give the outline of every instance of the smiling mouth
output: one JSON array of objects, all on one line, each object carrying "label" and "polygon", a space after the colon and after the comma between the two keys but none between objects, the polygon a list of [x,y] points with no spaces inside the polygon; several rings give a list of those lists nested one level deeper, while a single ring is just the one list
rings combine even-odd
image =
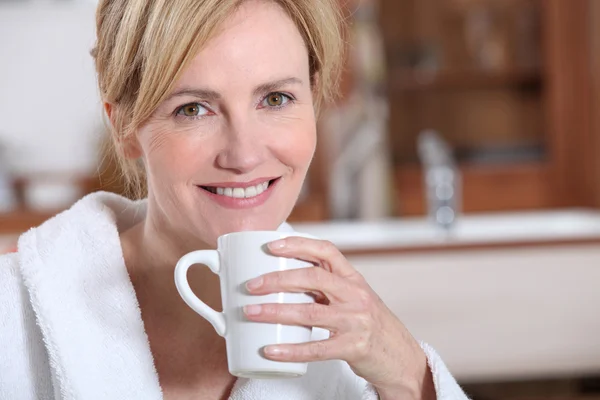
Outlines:
[{"label": "smiling mouth", "polygon": [[263,193],[277,181],[281,178],[278,178],[270,180],[251,186],[245,187],[227,187],[205,186],[198,186],[201,188],[213,194],[223,196],[241,199],[246,198],[251,198],[256,197]]}]

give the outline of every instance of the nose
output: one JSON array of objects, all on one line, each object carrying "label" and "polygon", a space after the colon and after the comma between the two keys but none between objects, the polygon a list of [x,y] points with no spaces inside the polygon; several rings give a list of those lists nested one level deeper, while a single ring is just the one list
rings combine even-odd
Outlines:
[{"label": "nose", "polygon": [[232,171],[238,174],[243,174],[251,172],[265,162],[268,150],[263,139],[256,128],[255,130],[251,125],[252,124],[248,122],[242,125],[246,126],[241,129],[240,124],[236,126],[230,125],[224,134],[225,144],[217,156],[216,162],[218,167]]}]

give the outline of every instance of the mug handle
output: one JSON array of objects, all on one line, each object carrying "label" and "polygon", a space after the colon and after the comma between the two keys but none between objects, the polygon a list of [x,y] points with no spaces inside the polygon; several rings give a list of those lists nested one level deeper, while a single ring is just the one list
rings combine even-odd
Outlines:
[{"label": "mug handle", "polygon": [[176,287],[179,293],[188,306],[211,323],[215,330],[220,336],[224,337],[226,332],[226,324],[224,314],[216,311],[207,305],[194,294],[189,285],[187,278],[187,273],[190,267],[195,264],[204,264],[214,273],[218,275],[220,271],[220,263],[218,250],[199,250],[187,254],[180,259],[176,265],[174,275]]}]

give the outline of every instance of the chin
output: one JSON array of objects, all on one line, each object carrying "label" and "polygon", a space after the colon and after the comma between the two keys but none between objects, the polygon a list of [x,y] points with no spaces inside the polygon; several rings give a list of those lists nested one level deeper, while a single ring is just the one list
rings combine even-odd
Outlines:
[{"label": "chin", "polygon": [[202,240],[211,246],[217,247],[218,237],[229,233],[247,231],[275,231],[286,219],[279,220],[272,217],[268,218],[251,217],[240,220],[233,220],[225,223],[217,222],[216,221],[208,224],[213,226],[208,233],[204,229],[200,229],[201,232],[204,231],[204,235],[208,236]]},{"label": "chin", "polygon": [[250,218],[241,221],[237,221],[222,227],[223,232],[220,234],[232,233],[230,232],[253,231],[272,231],[277,230],[280,225],[285,221],[281,220],[272,218]]}]

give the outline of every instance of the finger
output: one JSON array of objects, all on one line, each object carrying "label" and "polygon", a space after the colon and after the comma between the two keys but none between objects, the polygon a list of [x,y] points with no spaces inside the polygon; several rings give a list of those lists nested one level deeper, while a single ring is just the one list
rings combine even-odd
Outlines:
[{"label": "finger", "polygon": [[328,305],[330,304],[329,300],[322,292],[316,291],[312,291],[307,293],[309,296],[313,297],[315,302],[321,304]]},{"label": "finger", "polygon": [[287,344],[266,346],[263,350],[263,354],[268,358],[275,361],[288,362],[308,362],[329,360],[336,359],[341,359],[342,352],[335,338],[326,340],[316,341],[298,344]]},{"label": "finger", "polygon": [[350,326],[350,321],[333,307],[311,302],[310,304],[272,304],[250,305],[244,307],[244,313],[249,320],[257,322],[276,323],[286,325],[313,327],[319,327],[334,332],[348,330]]},{"label": "finger", "polygon": [[286,292],[291,293],[321,292],[331,301],[337,302],[351,299],[352,289],[351,291],[350,282],[319,267],[309,267],[291,270],[272,272],[251,280],[247,282],[246,287],[251,294],[258,295],[264,295],[272,293]]},{"label": "finger", "polygon": [[356,276],[357,272],[332,242],[300,237],[288,237],[269,244],[269,250],[275,255],[291,258],[296,258],[314,263],[337,275],[344,277]]}]

